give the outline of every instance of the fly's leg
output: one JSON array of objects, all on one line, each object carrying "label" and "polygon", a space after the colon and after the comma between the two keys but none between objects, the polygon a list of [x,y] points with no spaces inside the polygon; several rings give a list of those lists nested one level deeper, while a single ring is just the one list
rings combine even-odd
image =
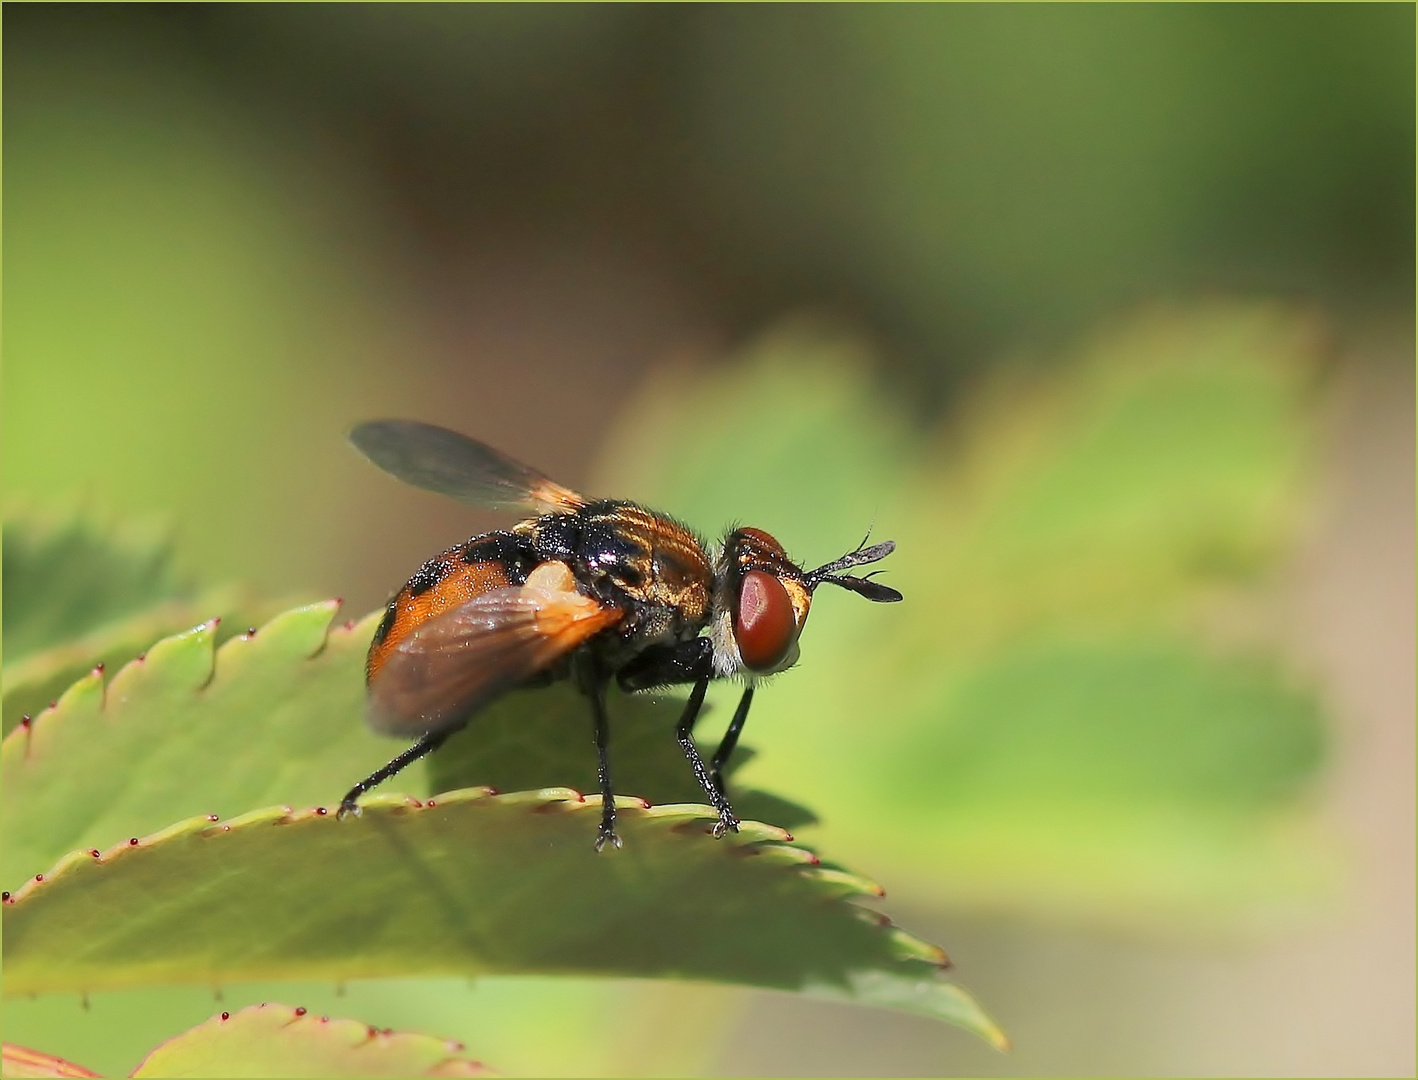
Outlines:
[{"label": "fly's leg", "polygon": [[354,786],[342,799],[336,817],[341,818],[350,815],[359,816],[360,811],[357,800],[364,793],[403,770],[406,766],[432,752],[444,743],[457,728],[429,733],[407,750]]},{"label": "fly's leg", "polygon": [[707,676],[696,681],[676,729],[676,735],[694,774],[720,818],[713,830],[715,838],[721,837],[727,831],[738,831],[739,820],[734,814],[722,790],[714,781],[693,741],[691,732],[703,704],[709,681]]},{"label": "fly's leg", "polygon": [[749,686],[745,689],[731,721],[719,746],[710,762],[708,772],[709,778],[727,802],[727,795],[723,777],[723,770],[736,746],[751,706],[754,692],[753,686]]},{"label": "fly's leg", "polygon": [[616,813],[613,788],[608,757],[608,719],[605,703],[605,681],[600,681],[586,691],[591,703],[594,720],[594,737],[597,754],[597,770],[602,803],[602,812],[595,847],[599,853],[608,842],[617,848],[621,847],[621,841],[614,829]]}]

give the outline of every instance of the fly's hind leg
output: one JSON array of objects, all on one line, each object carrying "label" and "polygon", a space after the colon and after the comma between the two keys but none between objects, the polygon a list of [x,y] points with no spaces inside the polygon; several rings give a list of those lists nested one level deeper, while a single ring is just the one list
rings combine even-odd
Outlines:
[{"label": "fly's hind leg", "polygon": [[343,818],[348,815],[358,816],[361,812],[356,800],[363,794],[401,771],[410,764],[435,750],[444,743],[457,728],[430,733],[388,763],[354,786],[342,799],[336,817]]}]

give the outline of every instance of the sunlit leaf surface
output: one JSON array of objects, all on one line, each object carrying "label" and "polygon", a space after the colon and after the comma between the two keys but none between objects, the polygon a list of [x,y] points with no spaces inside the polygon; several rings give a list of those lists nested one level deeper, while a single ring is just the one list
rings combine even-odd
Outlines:
[{"label": "sunlit leaf surface", "polygon": [[34,719],[33,728],[12,730],[0,750],[3,773],[3,877],[11,883],[37,873],[67,850],[106,846],[200,813],[235,814],[276,800],[302,806],[337,801],[345,787],[390,757],[390,746],[367,731],[361,719],[363,690],[360,667],[372,620],[361,627],[329,626],[334,603],[293,610],[249,636],[233,637],[214,655],[215,627],[210,624],[153,645],[144,656],[109,676],[92,672]]},{"label": "sunlit leaf surface", "polygon": [[752,823],[718,841],[711,836],[714,811],[694,804],[646,808],[627,798],[619,807],[624,848],[597,854],[591,841],[599,803],[564,788],[494,797],[475,789],[444,795],[425,804],[393,797],[374,799],[359,819],[336,820],[333,814],[276,808],[224,822],[200,818],[95,853],[76,851],[8,897],[5,923],[6,993],[32,993],[166,983],[205,984],[279,978],[345,979],[408,974],[561,973],[672,977],[775,987],[921,1012],[968,1028],[999,1045],[1004,1037],[966,993],[938,976],[945,954],[855,902],[880,894],[874,883],[823,864],[776,828]]}]

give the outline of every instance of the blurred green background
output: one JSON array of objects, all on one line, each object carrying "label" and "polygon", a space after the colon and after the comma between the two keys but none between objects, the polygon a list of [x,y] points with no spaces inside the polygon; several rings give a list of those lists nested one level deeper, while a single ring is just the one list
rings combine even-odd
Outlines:
[{"label": "blurred green background", "polygon": [[[343,430],[368,415],[411,415],[471,432],[572,484],[654,501],[710,533],[734,517],[771,529],[807,562],[839,554],[871,524],[903,545],[888,568],[909,602],[891,610],[823,597],[797,670],[766,691],[749,733],[752,781],[816,809],[812,843],[884,882],[899,922],[941,943],[1017,1044],[1005,1059],[919,1019],[718,988],[507,979],[224,989],[227,1003],[268,998],[462,1039],[495,1068],[548,1074],[1413,1074],[1413,466],[1414,10],[1406,5],[1106,6],[8,6],[4,10],[4,506],[171,526],[180,578],[206,588],[239,581],[266,595],[343,595],[355,615],[380,603],[425,556],[498,521],[384,481],[343,446]],[[6,1036],[115,1071],[214,1008],[210,995],[174,990],[5,1003]]]}]

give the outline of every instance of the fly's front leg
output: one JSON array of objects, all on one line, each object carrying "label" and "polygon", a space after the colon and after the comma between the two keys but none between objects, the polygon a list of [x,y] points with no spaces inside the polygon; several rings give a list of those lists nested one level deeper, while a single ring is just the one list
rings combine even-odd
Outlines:
[{"label": "fly's front leg", "polygon": [[754,693],[752,685],[745,688],[735,712],[722,740],[709,765],[709,777],[727,801],[727,795],[723,777],[723,771],[736,746],[751,706]]},{"label": "fly's front leg", "polygon": [[702,707],[708,684],[708,677],[704,677],[696,682],[677,726],[676,735],[694,774],[720,818],[714,828],[715,838],[722,837],[725,831],[738,831],[739,820],[734,814],[721,788],[714,782],[692,738],[692,729]]},{"label": "fly's front leg", "polygon": [[[692,729],[701,712],[709,681],[714,677],[712,641],[702,637],[646,651],[619,671],[617,678],[622,689],[633,691],[690,683],[694,685],[676,729],[676,736],[695,776],[709,801],[720,816],[713,831],[717,838],[727,831],[737,831],[739,823],[720,784],[714,779],[714,770],[707,766],[692,739]],[[737,728],[715,756],[716,765],[721,766],[731,752],[747,711],[742,702],[734,720]]]}]

